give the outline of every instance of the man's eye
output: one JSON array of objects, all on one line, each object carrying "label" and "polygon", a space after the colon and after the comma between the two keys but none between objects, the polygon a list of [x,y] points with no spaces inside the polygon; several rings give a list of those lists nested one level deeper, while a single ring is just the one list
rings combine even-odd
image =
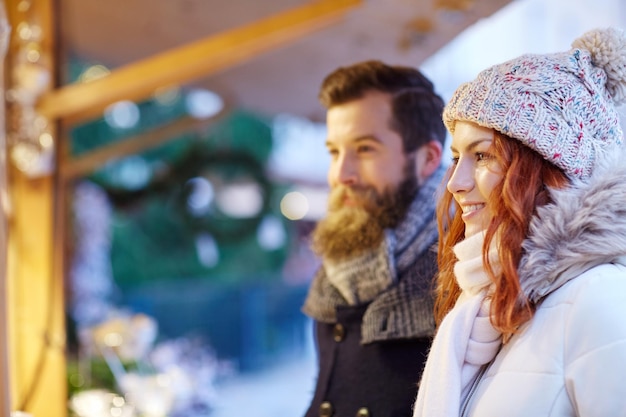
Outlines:
[{"label": "man's eye", "polygon": [[454,156],[456,157],[451,157],[451,163],[453,166],[458,164],[459,158],[458,156]]},{"label": "man's eye", "polygon": [[374,150],[374,148],[368,145],[362,145],[357,148],[357,150],[359,153],[366,152],[370,152]]}]

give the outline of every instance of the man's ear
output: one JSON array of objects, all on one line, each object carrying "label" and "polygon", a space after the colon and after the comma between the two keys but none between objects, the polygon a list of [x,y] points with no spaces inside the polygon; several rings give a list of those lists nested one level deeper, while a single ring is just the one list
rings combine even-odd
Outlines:
[{"label": "man's ear", "polygon": [[432,140],[421,146],[416,152],[416,174],[418,182],[421,185],[426,179],[432,175],[441,164],[442,152],[442,145],[437,141]]}]

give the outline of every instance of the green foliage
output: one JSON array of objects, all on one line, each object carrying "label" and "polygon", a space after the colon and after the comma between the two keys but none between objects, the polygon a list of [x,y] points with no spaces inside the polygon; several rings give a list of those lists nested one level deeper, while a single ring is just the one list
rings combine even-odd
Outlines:
[{"label": "green foliage", "polygon": [[208,150],[213,151],[240,151],[248,153],[262,164],[266,163],[272,149],[272,136],[271,127],[269,121],[258,115],[245,111],[239,110],[231,113],[227,118],[211,127],[207,133],[208,140],[205,142]]},{"label": "green foliage", "polygon": [[67,374],[68,398],[71,398],[75,393],[91,389],[103,389],[112,392],[120,391],[116,385],[115,379],[110,369],[105,361],[100,358],[83,359],[82,362],[75,358],[68,358],[67,363]]},{"label": "green foliage", "polygon": [[[261,249],[256,238],[257,228],[264,216],[273,214],[282,219],[273,194],[276,187],[265,175],[265,165],[273,148],[271,127],[267,120],[245,111],[235,111],[215,123],[202,132],[185,135],[137,155],[113,162],[91,175],[90,179],[105,188],[114,206],[111,257],[113,273],[116,281],[122,289],[159,280],[173,280],[182,278],[209,279],[220,282],[239,282],[277,276],[287,254],[287,245],[272,251]],[[214,209],[202,216],[191,215],[186,207],[187,181],[195,177],[210,177],[225,182],[243,180],[258,182],[263,194],[262,212],[251,218],[232,218]],[[72,152],[79,155],[124,139],[122,132],[113,129],[102,119],[76,127],[72,133]],[[177,104],[170,109],[171,114],[162,114],[165,107],[149,102],[140,104],[141,125],[126,132],[126,136],[180,117],[181,109]],[[218,245],[219,261],[216,265],[204,265],[198,257],[197,237],[204,234],[210,235]]]},{"label": "green foliage", "polygon": [[[275,187],[266,176],[264,170],[272,149],[272,130],[268,119],[246,111],[236,110],[218,119],[201,132],[183,133],[161,145],[138,154],[111,162],[88,177],[105,189],[113,205],[111,261],[115,279],[122,289],[142,284],[186,278],[209,279],[214,281],[237,282],[277,276],[286,256],[287,246],[270,251],[261,249],[256,239],[257,228],[264,216],[274,214],[281,218],[273,195]],[[81,156],[136,135],[164,126],[187,114],[184,91],[166,104],[150,99],[137,104],[140,117],[138,123],[131,128],[123,129],[111,127],[104,117],[75,126],[70,133],[70,149],[73,156]],[[200,176],[215,177],[224,181],[236,181],[241,178],[254,179],[263,191],[263,204],[261,213],[251,218],[232,218],[214,209],[202,216],[190,215],[186,205],[189,190],[186,184],[189,179]],[[197,252],[197,237],[210,234],[218,245],[219,262],[214,265],[203,264]],[[95,63],[73,58],[65,69],[67,82],[76,82],[85,70]]]},{"label": "green foliage", "polygon": [[130,213],[116,213],[116,219],[113,226],[113,241],[111,253],[113,272],[117,283],[123,289],[162,280],[166,281],[181,278],[209,279],[215,282],[245,282],[277,276],[287,254],[287,245],[273,251],[266,251],[259,247],[254,231],[234,241],[217,241],[219,249],[219,261],[217,265],[210,267],[203,265],[197,255],[195,239],[199,231],[189,230],[187,223],[173,212],[167,213],[156,200],[149,204],[151,208]]}]

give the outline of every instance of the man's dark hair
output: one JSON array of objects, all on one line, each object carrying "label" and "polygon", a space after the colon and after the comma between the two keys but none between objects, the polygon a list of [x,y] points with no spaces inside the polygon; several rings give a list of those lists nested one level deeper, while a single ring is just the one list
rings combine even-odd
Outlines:
[{"label": "man's dark hair", "polygon": [[414,68],[401,66],[390,66],[376,60],[370,60],[344,67],[340,67],[328,75],[323,81],[320,89],[319,98],[322,105],[328,109],[334,106],[346,103],[361,98],[368,92],[377,91],[390,94],[391,98],[392,118],[389,122],[391,128],[402,136],[404,151],[408,153],[413,151],[432,140],[439,141],[443,147],[446,136],[446,130],[442,120],[442,114],[444,103],[441,97],[435,93],[433,85],[420,71]]}]

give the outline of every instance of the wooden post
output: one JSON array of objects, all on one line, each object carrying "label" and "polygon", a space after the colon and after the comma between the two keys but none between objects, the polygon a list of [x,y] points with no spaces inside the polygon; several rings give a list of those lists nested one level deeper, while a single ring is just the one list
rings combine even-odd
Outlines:
[{"label": "wooden post", "polygon": [[[11,205],[11,211],[8,221],[8,251],[7,308],[8,312],[11,404],[11,409],[29,412],[35,417],[61,417],[67,415],[67,409],[63,280],[55,261],[54,250],[63,243],[56,238],[54,225],[55,183],[54,173],[32,178],[10,165],[8,186]],[[55,69],[53,17],[53,0],[5,0],[6,8],[12,31],[6,63],[7,87],[11,88],[15,79],[15,67],[23,56],[23,48],[27,41],[35,41],[28,60],[44,67],[53,78]],[[14,113],[13,104],[8,107],[7,124],[12,125]],[[41,32],[28,32],[25,24]],[[5,156],[8,148],[2,148]]]},{"label": "wooden post", "polygon": [[[5,108],[4,99],[0,103],[0,415],[9,415],[12,408],[11,403],[9,356],[7,306],[9,298],[7,292],[8,288],[7,263],[7,216],[9,207],[7,183],[6,129],[5,116]],[[0,56],[4,64],[6,58],[10,29],[5,6],[3,1],[0,5]],[[4,91],[4,65],[0,69],[0,91]]]}]

